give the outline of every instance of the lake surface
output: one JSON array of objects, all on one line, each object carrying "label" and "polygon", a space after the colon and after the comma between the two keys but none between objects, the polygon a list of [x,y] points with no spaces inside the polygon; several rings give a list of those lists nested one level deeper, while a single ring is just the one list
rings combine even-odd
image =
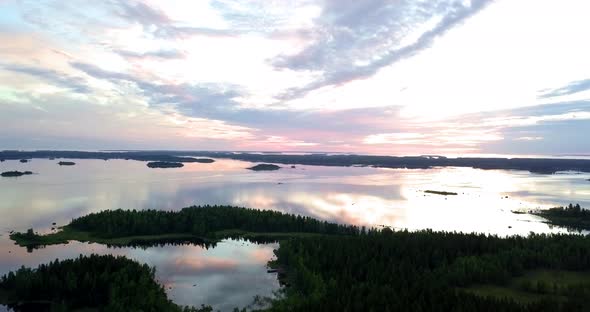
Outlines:
[{"label": "lake surface", "polygon": [[[144,162],[120,160],[75,160],[76,166],[59,166],[56,160],[35,159],[28,163],[13,161],[0,162],[0,171],[29,170],[37,174],[15,178],[0,178],[0,275],[24,265],[33,266],[53,260],[75,257],[80,254],[99,253],[121,254],[156,267],[158,279],[176,303],[187,305],[210,304],[223,311],[251,304],[255,295],[270,296],[279,288],[275,275],[266,273],[265,264],[273,255],[276,244],[260,245],[229,239],[208,250],[197,246],[168,246],[143,249],[123,248],[114,249],[94,244],[73,243],[36,250],[31,253],[13,244],[7,237],[10,230],[22,231],[32,227],[41,232],[50,231],[53,222],[63,226],[73,218],[105,209],[157,209],[176,210],[190,205],[223,204],[275,210],[311,216],[324,220],[370,226],[384,225],[399,228],[478,232],[506,235],[565,231],[546,225],[540,217],[512,213],[513,210],[524,211],[574,203],[590,208],[590,174],[564,173],[541,175],[522,171],[484,170],[466,168],[402,169],[383,169],[363,167],[284,166],[281,170],[269,172],[255,172],[245,169],[254,163],[220,159],[211,164],[191,163],[182,168],[164,169],[149,169]],[[457,192],[457,196],[428,195],[425,190]]]}]

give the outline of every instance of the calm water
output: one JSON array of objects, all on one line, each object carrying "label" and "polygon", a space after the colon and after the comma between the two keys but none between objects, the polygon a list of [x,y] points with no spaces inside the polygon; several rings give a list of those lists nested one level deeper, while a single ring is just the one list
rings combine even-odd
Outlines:
[{"label": "calm water", "polygon": [[[90,253],[106,253],[121,254],[156,267],[158,280],[165,286],[170,296],[176,303],[189,305],[212,304],[216,309],[226,310],[251,304],[254,295],[269,296],[279,287],[275,275],[266,273],[265,263],[269,260],[276,245],[257,245],[228,239],[209,251],[197,246],[172,246],[143,249],[122,248],[112,249],[100,245],[76,243],[49,247],[28,253],[8,240],[9,230],[23,231],[30,227],[48,232],[53,221],[62,226],[73,218],[104,209],[179,209],[186,206],[204,204],[227,204],[297,213],[331,221],[371,226],[386,225],[398,228],[473,231],[505,235],[563,231],[542,223],[538,217],[511,213],[512,210],[526,210],[575,203],[590,208],[590,174],[562,173],[551,175],[539,175],[521,171],[483,170],[464,168],[443,168],[423,170],[381,169],[358,167],[284,166],[282,170],[271,172],[254,172],[245,169],[253,163],[230,160],[218,160],[212,164],[188,164],[178,169],[148,169],[143,162],[119,160],[73,160],[78,164],[72,167],[58,166],[56,161],[34,159],[31,163],[0,162],[0,171],[31,170],[37,175],[0,179],[0,275],[21,265],[32,266],[58,258],[62,259]],[[446,196],[425,194],[424,190],[453,191],[460,195]]]}]

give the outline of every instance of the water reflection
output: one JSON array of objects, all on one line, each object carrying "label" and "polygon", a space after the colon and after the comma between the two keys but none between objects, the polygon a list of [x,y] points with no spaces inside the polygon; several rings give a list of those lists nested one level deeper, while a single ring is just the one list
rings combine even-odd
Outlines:
[{"label": "water reflection", "polygon": [[52,245],[29,253],[23,248],[14,245],[3,235],[0,239],[1,254],[0,259],[0,270],[2,274],[8,271],[18,269],[21,265],[34,267],[41,263],[45,263],[58,259],[74,258],[81,254],[107,254],[122,255],[157,268],[156,277],[159,283],[164,286],[170,299],[180,305],[193,305],[208,304],[222,311],[230,311],[237,307],[243,307],[251,303],[256,295],[271,296],[279,287],[276,275],[266,273],[266,264],[273,256],[273,249],[277,248],[279,244],[257,244],[241,240],[225,240],[216,244],[215,248],[207,248],[195,245],[167,245],[155,248],[109,248],[103,245],[72,242],[66,245]]},{"label": "water reflection", "polygon": [[[71,218],[106,209],[178,209],[186,206],[204,204],[227,204],[285,211],[338,222],[372,226],[385,225],[401,228],[488,232],[503,235],[563,231],[540,222],[540,218],[528,215],[515,214],[510,211],[550,207],[571,202],[590,208],[590,183],[588,174],[563,173],[552,175],[538,175],[520,171],[484,170],[465,168],[438,168],[426,170],[380,169],[361,167],[284,166],[282,170],[271,172],[253,172],[245,169],[253,163],[231,160],[219,160],[211,164],[191,163],[182,168],[166,169],[149,169],[143,162],[119,160],[75,160],[77,164],[71,167],[58,166],[56,161],[34,159],[30,162],[7,161],[0,163],[0,171],[31,170],[37,175],[0,179],[0,233],[0,253],[0,274],[23,265],[35,266],[39,263],[89,252],[122,253],[157,267],[159,278],[168,286],[175,301],[182,304],[240,302],[240,306],[247,305],[254,294],[269,294],[278,286],[271,275],[254,273],[265,272],[263,266],[271,256],[273,245],[255,246],[249,243],[228,241],[211,250],[193,246],[170,246],[146,249],[108,249],[104,246],[73,243],[67,246],[53,246],[28,254],[8,241],[7,232],[11,230],[25,230],[31,226],[40,231],[50,231],[53,221],[60,225],[67,224]],[[423,193],[427,190],[458,192],[455,197]]]}]

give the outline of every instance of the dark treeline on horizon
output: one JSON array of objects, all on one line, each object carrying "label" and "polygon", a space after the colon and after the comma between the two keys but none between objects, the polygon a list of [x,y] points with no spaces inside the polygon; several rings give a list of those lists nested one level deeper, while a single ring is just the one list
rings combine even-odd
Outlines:
[{"label": "dark treeline on horizon", "polygon": [[550,174],[559,171],[571,171],[590,172],[590,160],[586,159],[519,158],[476,158],[472,157],[450,158],[439,156],[380,156],[340,154],[336,155],[319,154],[301,155],[288,155],[273,153],[246,153],[224,152],[190,151],[130,151],[112,152],[56,151],[43,150],[45,151],[0,151],[0,159],[54,158],[103,159],[129,159],[143,161],[196,162],[201,162],[193,157],[203,157],[226,158],[254,162],[311,165],[336,166],[352,166],[357,165],[390,168],[399,168],[422,169],[441,166],[468,167],[483,169],[525,170],[529,172]]}]

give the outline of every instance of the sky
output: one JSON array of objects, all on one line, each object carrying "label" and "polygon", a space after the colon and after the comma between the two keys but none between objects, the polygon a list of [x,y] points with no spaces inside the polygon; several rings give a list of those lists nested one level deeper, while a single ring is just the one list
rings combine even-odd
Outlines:
[{"label": "sky", "polygon": [[0,0],[0,149],[167,149],[263,151],[315,151],[399,155],[433,154],[590,155],[590,2],[583,0],[412,0],[297,0],[293,1],[119,0]]}]

